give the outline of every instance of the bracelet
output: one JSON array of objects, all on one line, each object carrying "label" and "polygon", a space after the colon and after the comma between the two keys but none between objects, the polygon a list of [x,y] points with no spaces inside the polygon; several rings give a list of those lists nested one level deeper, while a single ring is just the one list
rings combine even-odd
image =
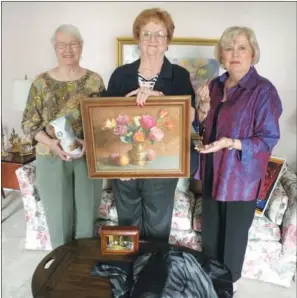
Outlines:
[{"label": "bracelet", "polygon": [[198,106],[198,110],[202,113],[206,115],[209,113],[204,111],[199,107]]},{"label": "bracelet", "polygon": [[234,148],[235,146],[235,140],[234,139],[230,139],[232,140],[232,145],[228,147],[228,150],[236,149]]}]

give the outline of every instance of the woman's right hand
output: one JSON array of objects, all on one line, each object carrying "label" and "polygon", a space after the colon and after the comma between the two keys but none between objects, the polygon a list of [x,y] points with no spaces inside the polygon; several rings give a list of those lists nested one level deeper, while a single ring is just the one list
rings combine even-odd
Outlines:
[{"label": "woman's right hand", "polygon": [[204,105],[206,105],[210,104],[209,85],[209,81],[208,83],[201,85],[196,91],[196,93],[198,101],[199,106]]},{"label": "woman's right hand", "polygon": [[60,145],[59,139],[51,139],[50,143],[49,141],[49,146],[51,150],[57,154],[62,160],[67,161],[71,161],[70,155],[71,157],[71,155],[62,150],[61,146]]}]

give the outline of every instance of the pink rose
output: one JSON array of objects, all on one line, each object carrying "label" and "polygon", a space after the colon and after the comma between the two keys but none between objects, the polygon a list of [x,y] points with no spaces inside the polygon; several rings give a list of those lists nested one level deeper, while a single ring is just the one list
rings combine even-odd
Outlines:
[{"label": "pink rose", "polygon": [[130,119],[131,118],[127,115],[125,114],[121,115],[123,114],[119,114],[116,118],[115,121],[116,119],[116,124],[119,125],[125,125],[129,123]]},{"label": "pink rose", "polygon": [[164,135],[163,131],[160,129],[156,127],[154,127],[150,130],[148,138],[151,140],[156,141],[161,141],[163,139]]},{"label": "pink rose", "polygon": [[117,125],[114,129],[113,131],[115,135],[120,136],[127,134],[127,127],[124,125]]},{"label": "pink rose", "polygon": [[156,124],[156,118],[152,116],[148,115],[142,115],[139,121],[141,125],[144,129],[149,129],[155,126]]}]

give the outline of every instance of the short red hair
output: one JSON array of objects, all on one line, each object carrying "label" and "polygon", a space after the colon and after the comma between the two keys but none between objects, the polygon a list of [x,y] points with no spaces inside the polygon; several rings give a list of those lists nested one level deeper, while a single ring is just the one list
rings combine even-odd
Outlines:
[{"label": "short red hair", "polygon": [[140,38],[140,33],[142,28],[150,22],[160,23],[164,25],[166,27],[167,31],[167,39],[169,43],[172,40],[175,27],[175,26],[172,19],[170,14],[166,11],[159,8],[153,8],[151,9],[147,9],[142,11],[136,18],[133,25],[133,35],[135,40],[139,40]]}]

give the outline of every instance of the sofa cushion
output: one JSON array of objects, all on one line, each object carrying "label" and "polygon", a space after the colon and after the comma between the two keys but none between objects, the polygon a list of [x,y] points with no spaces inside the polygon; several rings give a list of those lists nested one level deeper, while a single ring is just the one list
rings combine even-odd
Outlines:
[{"label": "sofa cushion", "polygon": [[276,224],[274,223],[264,216],[255,215],[254,219],[251,226],[249,230],[249,240],[255,241],[253,240],[272,241],[279,241],[281,237],[280,231],[280,227]]},{"label": "sofa cushion", "polygon": [[180,231],[172,229],[171,228],[169,239],[169,243],[181,246],[185,246],[195,250],[202,251],[201,234],[196,232],[192,230],[188,231]]},{"label": "sofa cushion", "polygon": [[[186,231],[191,229],[193,209],[194,209],[195,199],[191,192],[183,192],[177,189],[175,193],[173,213],[171,227],[176,230]],[[117,212],[112,191],[110,190],[103,190],[101,200],[98,211],[98,218],[101,219],[116,221],[118,220]]]},{"label": "sofa cushion", "polygon": [[184,192],[177,189],[175,193],[174,204],[172,220],[171,228],[176,230],[183,231],[191,230],[192,222],[192,216],[194,208],[195,200],[194,195],[190,192]]},{"label": "sofa cushion", "polygon": [[272,222],[278,225],[281,225],[283,218],[284,215],[288,205],[288,197],[280,181],[278,181],[273,192],[268,204],[265,214]]},{"label": "sofa cushion", "polygon": [[242,271],[242,276],[248,278],[255,279],[263,281],[281,285],[287,287],[291,285],[292,278],[294,274],[296,263],[296,258],[288,258],[282,255],[281,250],[282,250],[282,246],[280,242],[272,241],[249,241],[247,247],[245,258]]}]

